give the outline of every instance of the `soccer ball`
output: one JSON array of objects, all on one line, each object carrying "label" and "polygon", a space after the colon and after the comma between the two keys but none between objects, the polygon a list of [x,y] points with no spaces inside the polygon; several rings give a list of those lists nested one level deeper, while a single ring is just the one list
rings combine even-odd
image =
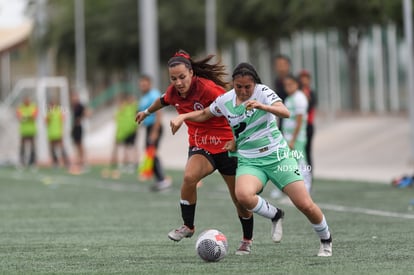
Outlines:
[{"label": "soccer ball", "polygon": [[216,262],[220,260],[225,257],[228,251],[228,246],[227,239],[225,235],[219,231],[215,229],[208,229],[203,232],[199,235],[197,239],[195,248],[197,253],[200,258],[207,262]]}]

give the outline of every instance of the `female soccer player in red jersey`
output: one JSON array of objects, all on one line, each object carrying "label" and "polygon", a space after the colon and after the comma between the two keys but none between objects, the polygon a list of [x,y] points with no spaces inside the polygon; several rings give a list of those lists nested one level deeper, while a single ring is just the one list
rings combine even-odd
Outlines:
[{"label": "female soccer player in red jersey", "polygon": [[[232,131],[224,117],[214,117],[202,123],[185,121],[188,128],[189,144],[188,160],[185,168],[180,200],[181,212],[184,224],[180,227],[168,233],[170,240],[179,241],[184,238],[190,238],[195,232],[194,221],[197,196],[197,183],[202,179],[217,169],[222,176],[228,187],[242,225],[243,239],[236,254],[241,255],[250,253],[253,231],[253,215],[238,203],[235,196],[235,175],[237,164],[237,160],[228,156],[226,148],[226,143],[233,140]],[[224,65],[219,63],[213,64],[208,63],[214,56],[210,55],[198,61],[193,61],[188,53],[180,49],[168,62],[169,75],[171,84],[167,89],[164,95],[157,100],[146,110],[137,114],[136,121],[140,122],[148,115],[168,105],[174,106],[179,114],[187,113],[196,110],[201,110],[210,105],[217,97],[225,92],[226,82],[222,79],[226,75]]]}]

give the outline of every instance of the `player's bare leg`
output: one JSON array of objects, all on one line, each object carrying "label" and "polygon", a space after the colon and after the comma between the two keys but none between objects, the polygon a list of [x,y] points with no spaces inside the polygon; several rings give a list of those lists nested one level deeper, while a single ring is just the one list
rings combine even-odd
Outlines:
[{"label": "player's bare leg", "polygon": [[181,212],[184,224],[180,228],[173,230],[168,233],[168,237],[172,240],[179,241],[184,238],[188,238],[192,236],[195,230],[194,223],[195,212],[197,197],[197,184],[201,179],[210,174],[214,171],[213,167],[206,157],[200,154],[195,154],[188,159],[184,173],[184,177],[183,182],[181,188],[181,197],[180,202]]},{"label": "player's bare leg", "polygon": [[245,208],[238,202],[235,193],[235,176],[222,175],[222,176],[226,183],[228,187],[230,195],[234,204],[236,208],[239,219],[242,226],[243,237],[238,248],[235,253],[237,255],[247,255],[251,253],[251,249],[253,237],[253,225],[254,227],[253,213]]},{"label": "player's bare leg", "polygon": [[303,181],[297,181],[287,185],[282,191],[287,194],[292,202],[308,219],[311,223],[315,231],[318,235],[321,241],[320,248],[318,256],[332,256],[332,238],[329,229],[328,225],[322,212],[320,208],[314,203],[307,190]]}]

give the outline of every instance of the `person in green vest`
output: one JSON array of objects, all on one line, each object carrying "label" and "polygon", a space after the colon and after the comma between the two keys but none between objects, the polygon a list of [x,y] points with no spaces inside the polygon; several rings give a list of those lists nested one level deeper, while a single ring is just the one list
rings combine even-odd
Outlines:
[{"label": "person in green vest", "polygon": [[[17,109],[17,117],[19,121],[20,125],[20,164],[23,166],[31,166],[35,165],[36,159],[35,139],[37,130],[36,124],[36,120],[38,112],[38,109],[35,103],[30,100],[32,99],[28,96],[25,96],[20,104]],[[28,163],[26,160],[26,144],[30,145],[30,153]]]},{"label": "person in green vest", "polygon": [[127,134],[124,140],[124,164],[126,167],[126,171],[131,174],[135,172],[138,164],[138,156],[136,144],[136,139],[138,126],[135,121],[137,101],[136,97],[132,94],[127,96],[126,102],[127,100],[126,105],[124,113],[125,126],[125,130]]},{"label": "person in green vest", "polygon": [[112,175],[113,178],[119,178],[120,174],[119,170],[116,169],[119,163],[118,158],[119,150],[123,148],[123,158],[122,163],[125,168],[132,172],[134,171],[137,164],[137,155],[135,143],[136,142],[137,126],[135,122],[136,106],[137,105],[135,97],[132,95],[124,94],[119,97],[117,110],[115,116],[115,122],[116,126],[114,150],[113,150],[111,162],[111,166],[113,170]]},{"label": "person in green vest", "polygon": [[65,167],[69,167],[69,160],[64,147],[63,142],[63,137],[64,119],[65,119],[63,110],[61,106],[57,102],[55,99],[52,99],[48,107],[47,112],[46,119],[47,129],[47,133],[49,144],[49,146],[53,162],[54,167],[58,167],[60,162],[58,156],[58,151],[60,151],[60,156],[63,163]]}]

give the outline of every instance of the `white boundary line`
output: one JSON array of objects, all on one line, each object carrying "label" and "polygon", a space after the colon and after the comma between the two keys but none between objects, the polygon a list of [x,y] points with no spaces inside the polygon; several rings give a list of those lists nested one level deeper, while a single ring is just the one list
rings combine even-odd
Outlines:
[{"label": "white boundary line", "polygon": [[385,211],[370,209],[353,207],[349,207],[337,205],[327,204],[318,204],[321,208],[329,210],[331,210],[339,212],[349,212],[358,213],[377,216],[390,217],[408,219],[414,219],[414,214],[406,214],[394,212]]},{"label": "white boundary line", "polygon": [[[350,207],[338,205],[330,204],[318,203],[318,206],[322,209],[330,210],[340,212],[354,213],[370,215],[375,216],[390,217],[395,218],[410,219],[414,219],[414,214],[408,214],[393,212],[377,210],[364,208],[354,207]],[[293,206],[293,205],[289,198],[285,198],[278,201],[279,204],[288,205]]]}]

